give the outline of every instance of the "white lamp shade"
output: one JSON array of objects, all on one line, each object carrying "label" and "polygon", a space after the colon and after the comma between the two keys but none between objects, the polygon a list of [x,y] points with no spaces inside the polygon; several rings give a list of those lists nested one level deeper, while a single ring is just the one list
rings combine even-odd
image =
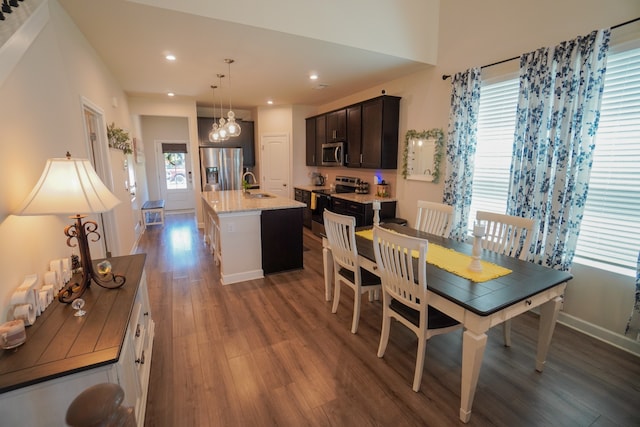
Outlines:
[{"label": "white lamp shade", "polygon": [[16,214],[23,215],[72,214],[101,213],[113,209],[120,201],[105,185],[96,173],[88,159],[56,158],[47,160],[44,171],[38,182]]}]

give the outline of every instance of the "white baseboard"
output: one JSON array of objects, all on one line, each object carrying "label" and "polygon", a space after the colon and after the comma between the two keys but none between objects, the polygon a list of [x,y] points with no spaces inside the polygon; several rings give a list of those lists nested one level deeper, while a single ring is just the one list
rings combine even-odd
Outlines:
[{"label": "white baseboard", "polygon": [[558,322],[566,326],[592,337],[618,348],[640,357],[640,343],[622,335],[605,329],[599,326],[590,323],[578,318],[562,312],[559,312]]}]

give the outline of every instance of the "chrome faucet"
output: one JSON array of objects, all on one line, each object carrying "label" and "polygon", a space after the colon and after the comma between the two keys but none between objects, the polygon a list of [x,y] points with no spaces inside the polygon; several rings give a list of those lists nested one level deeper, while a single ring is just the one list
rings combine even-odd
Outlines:
[{"label": "chrome faucet", "polygon": [[247,186],[249,183],[250,182],[244,179],[248,176],[250,176],[252,179],[253,177],[253,183],[257,185],[258,181],[253,173],[253,172],[246,171],[246,172],[242,174],[242,188],[244,188],[244,191],[247,191]]},{"label": "chrome faucet", "polygon": [[245,180],[245,177],[250,176],[253,178],[253,184],[257,184],[257,180],[255,176],[252,172],[248,171],[242,175],[242,180],[243,182],[246,181],[248,185],[249,182]]}]

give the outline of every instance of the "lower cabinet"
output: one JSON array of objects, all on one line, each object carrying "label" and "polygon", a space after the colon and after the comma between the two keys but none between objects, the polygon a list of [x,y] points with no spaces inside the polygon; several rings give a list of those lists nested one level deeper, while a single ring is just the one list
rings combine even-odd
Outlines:
[{"label": "lower cabinet", "polygon": [[[332,208],[334,212],[345,215],[354,216],[356,219],[356,225],[357,227],[373,225],[373,220],[374,212],[372,203],[362,203],[351,201],[334,196],[333,201]],[[379,215],[381,220],[395,217],[396,205],[396,201],[389,201],[385,202],[381,202],[381,207]]]},{"label": "lower cabinet", "polygon": [[302,223],[302,212],[304,208],[293,208],[289,209],[269,210],[263,210],[261,217],[262,268],[265,274],[304,268],[303,267],[303,246]]},{"label": "lower cabinet", "polygon": [[[84,294],[86,315],[82,319],[74,318],[72,306],[55,302],[59,306],[50,306],[31,328],[38,328],[29,331],[27,341],[11,355],[1,355],[0,368],[12,367],[11,371],[3,369],[0,376],[0,424],[10,426],[64,426],[67,408],[78,395],[91,386],[102,383],[117,383],[123,388],[125,395],[124,405],[135,409],[137,426],[144,424],[155,325],[151,316],[144,265],[144,254],[111,258],[114,270],[125,274],[127,281],[124,287],[116,290],[103,289],[94,285]],[[76,347],[89,340],[93,340],[93,352],[81,353]],[[63,359],[53,360],[52,354],[65,354]],[[59,351],[64,346],[70,347]]]},{"label": "lower cabinet", "polygon": [[311,191],[306,190],[298,188],[295,188],[295,200],[306,204],[306,206],[303,210],[303,224],[306,228],[311,229],[312,214],[311,205]]}]

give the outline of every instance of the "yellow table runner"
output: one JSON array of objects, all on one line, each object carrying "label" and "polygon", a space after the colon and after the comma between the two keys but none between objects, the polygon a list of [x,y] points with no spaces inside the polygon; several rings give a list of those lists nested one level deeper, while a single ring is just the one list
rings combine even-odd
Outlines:
[{"label": "yellow table runner", "polygon": [[[477,282],[482,282],[497,278],[513,272],[508,269],[486,261],[481,260],[482,268],[482,272],[475,272],[467,269],[473,257],[429,242],[427,253],[427,262],[440,268],[467,279]],[[373,240],[373,230],[369,229],[356,232],[356,234],[369,240]],[[417,258],[418,254],[413,254]]]}]

